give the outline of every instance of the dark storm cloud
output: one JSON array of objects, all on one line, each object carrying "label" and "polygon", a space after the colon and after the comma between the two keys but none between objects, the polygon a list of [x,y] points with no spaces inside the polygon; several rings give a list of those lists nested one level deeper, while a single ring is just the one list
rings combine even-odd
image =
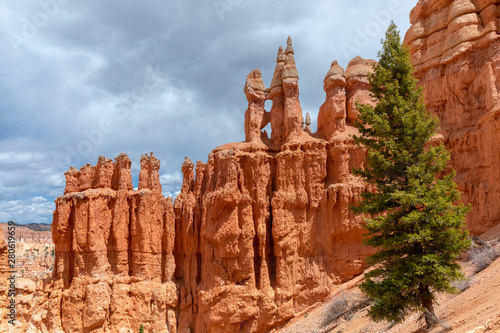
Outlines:
[{"label": "dark storm cloud", "polygon": [[187,154],[193,161],[206,160],[208,153],[219,144],[244,140],[243,123],[246,101],[243,90],[246,75],[255,68],[261,69],[265,83],[269,85],[273,73],[278,45],[285,45],[287,36],[292,35],[300,78],[301,101],[304,112],[311,113],[314,128],[317,111],[324,100],[322,81],[333,59],[345,67],[355,54],[374,59],[390,19],[394,20],[403,32],[409,27],[408,14],[415,1],[317,1],[313,3],[284,1],[203,0],[183,1],[150,0],[145,2],[127,0],[121,1],[42,0],[38,1],[8,1],[0,5],[0,29],[2,33],[0,61],[0,206],[3,210],[0,220],[14,219],[20,222],[50,221],[53,198],[63,193],[64,181],[63,172],[71,165],[95,164],[100,154],[112,159],[122,152],[127,152],[133,161],[134,178],[136,182],[141,154],[153,151],[162,162],[160,173],[164,194],[176,194],[181,184],[180,165]]}]

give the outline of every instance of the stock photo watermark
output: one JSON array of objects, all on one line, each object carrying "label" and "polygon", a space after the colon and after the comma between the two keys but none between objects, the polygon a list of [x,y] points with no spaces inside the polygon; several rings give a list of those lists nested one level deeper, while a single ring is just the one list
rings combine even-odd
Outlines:
[{"label": "stock photo watermark", "polygon": [[218,16],[221,21],[224,21],[224,13],[233,11],[235,8],[245,1],[246,0],[214,0],[212,3],[216,12]]},{"label": "stock photo watermark", "polygon": [[16,316],[16,253],[16,227],[13,221],[8,221],[7,240],[8,263],[7,280],[7,284],[8,288],[7,295],[8,299],[6,303],[8,323],[15,326]]},{"label": "stock photo watermark", "polygon": [[111,118],[101,118],[95,128],[88,130],[86,129],[81,132],[84,138],[82,139],[74,146],[69,145],[65,147],[66,155],[64,159],[56,162],[59,169],[66,170],[71,166],[77,164],[92,153],[94,149],[104,142],[105,136],[114,132],[115,128],[114,123],[126,119],[131,115],[134,105],[145,102],[152,90],[156,89],[166,79],[166,73],[161,72],[158,65],[154,71],[151,67],[147,68],[141,84],[137,85],[130,90],[123,102],[119,103],[116,107],[117,113]]},{"label": "stock photo watermark", "polygon": [[69,3],[72,0],[41,0],[38,2],[39,8],[30,18],[22,17],[23,24],[19,32],[11,32],[9,35],[9,39],[11,46],[17,54],[19,47],[27,44],[38,35],[39,31],[49,23],[51,19],[57,16],[60,12],[62,7]]},{"label": "stock photo watermark", "polygon": [[357,55],[366,47],[370,44],[374,37],[378,36],[381,32],[385,31],[391,20],[394,17],[402,12],[403,8],[401,4],[401,0],[389,0],[386,9],[375,11],[371,13],[372,20],[366,22],[362,28],[358,27],[354,27],[355,34],[351,43],[342,42],[339,46],[343,54],[346,59],[351,59]]}]

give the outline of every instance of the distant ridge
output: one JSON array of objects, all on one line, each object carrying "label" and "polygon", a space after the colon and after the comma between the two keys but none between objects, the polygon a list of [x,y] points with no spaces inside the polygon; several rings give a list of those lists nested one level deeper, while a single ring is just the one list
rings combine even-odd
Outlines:
[{"label": "distant ridge", "polygon": [[[17,226],[22,226],[34,231],[51,231],[51,223],[36,223],[20,224],[16,223]],[[1,222],[1,224],[7,224],[7,222]]]},{"label": "distant ridge", "polygon": [[49,223],[30,223],[28,224],[24,224],[23,226],[35,231],[51,231],[51,224]]}]

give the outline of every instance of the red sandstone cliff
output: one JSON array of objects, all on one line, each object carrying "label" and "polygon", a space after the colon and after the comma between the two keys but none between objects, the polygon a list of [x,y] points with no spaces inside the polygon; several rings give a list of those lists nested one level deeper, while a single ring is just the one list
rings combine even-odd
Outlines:
[{"label": "red sandstone cliff", "polygon": [[159,161],[151,154],[142,157],[138,191],[133,191],[130,169],[131,162],[124,153],[114,161],[101,157],[95,167],[87,165],[78,170],[71,168],[67,173],[65,195],[57,198],[52,227],[52,235],[55,245],[55,261],[52,278],[34,283],[25,279],[17,279],[18,325],[10,328],[2,318],[0,330],[12,332],[122,332],[136,332],[141,323],[145,323],[150,332],[176,332],[176,319],[175,310],[178,305],[178,293],[173,277],[175,267],[173,254],[175,221],[172,199],[163,197],[159,180]]},{"label": "red sandstone cliff", "polygon": [[64,196],[57,199],[52,231],[56,252],[56,258],[53,272],[54,288],[62,291],[60,307],[60,321],[62,329],[67,332],[86,332],[103,331],[118,332],[127,329],[134,331],[144,322],[149,330],[156,332],[174,332],[176,327],[174,309],[177,305],[177,291],[173,281],[174,263],[172,251],[174,243],[174,221],[172,200],[162,197],[158,171],[160,164],[153,154],[142,156],[138,190],[132,192],[131,163],[127,156],[123,154],[116,158],[115,163],[101,156],[96,167],[86,166],[80,170],[72,169],[66,173],[67,185]]},{"label": "red sandstone cliff", "polygon": [[500,223],[500,152],[499,148],[500,132],[500,0],[454,0],[425,1],[420,0],[410,15],[412,25],[405,37],[405,43],[409,45],[416,76],[424,87],[425,99],[428,109],[440,118],[441,133],[445,136],[445,144],[452,154],[452,165],[457,171],[456,182],[463,193],[462,201],[472,203],[472,209],[467,218],[467,224],[472,233],[479,234]]}]

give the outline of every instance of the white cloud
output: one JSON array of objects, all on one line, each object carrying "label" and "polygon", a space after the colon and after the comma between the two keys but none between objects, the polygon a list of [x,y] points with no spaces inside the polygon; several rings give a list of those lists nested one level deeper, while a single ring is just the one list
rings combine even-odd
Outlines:
[{"label": "white cloud", "polygon": [[64,175],[60,174],[53,174],[52,176],[51,174],[47,180],[47,183],[49,186],[58,187],[58,188],[66,186],[65,185],[65,179]]},{"label": "white cloud", "polygon": [[183,175],[179,172],[174,172],[172,173],[165,173],[161,175],[160,176],[160,183],[163,185],[177,184],[182,183],[183,177]]},{"label": "white cloud", "polygon": [[21,152],[17,151],[15,152],[6,152],[0,153],[0,163],[12,164],[19,163],[25,163],[38,162],[44,160],[45,157],[44,154],[37,152]]},{"label": "white cloud", "polygon": [[23,200],[0,201],[0,221],[4,222],[9,221],[13,221],[17,223],[36,223],[38,222],[47,223],[51,222],[52,217],[52,213],[55,208],[54,202],[50,202],[44,197],[37,196],[37,197],[28,198]]},{"label": "white cloud", "polygon": [[171,197],[174,198],[180,193],[180,189],[182,185],[183,176],[180,172],[176,171],[171,173],[169,172],[160,175],[160,182],[162,186],[162,194],[167,197]]},{"label": "white cloud", "polygon": [[162,191],[162,195],[166,197],[170,197],[174,199],[176,198],[176,196],[180,194],[180,190],[171,192],[167,191]]}]

